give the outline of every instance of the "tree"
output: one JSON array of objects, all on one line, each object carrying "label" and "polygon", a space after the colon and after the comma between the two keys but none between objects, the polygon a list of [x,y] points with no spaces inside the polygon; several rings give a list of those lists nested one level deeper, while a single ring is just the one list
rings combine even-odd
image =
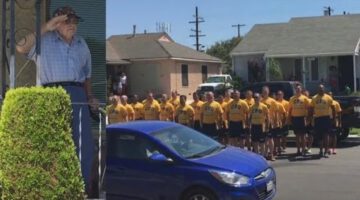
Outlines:
[{"label": "tree", "polygon": [[269,70],[270,80],[274,81],[278,81],[283,80],[283,76],[282,71],[280,65],[280,63],[276,60],[272,58],[269,61]]},{"label": "tree", "polygon": [[206,53],[210,55],[218,58],[225,62],[224,69],[223,67],[223,72],[226,73],[230,74],[231,72],[232,60],[230,54],[231,51],[238,45],[242,38],[234,37],[233,38],[226,40],[217,42],[209,48],[206,51]]}]

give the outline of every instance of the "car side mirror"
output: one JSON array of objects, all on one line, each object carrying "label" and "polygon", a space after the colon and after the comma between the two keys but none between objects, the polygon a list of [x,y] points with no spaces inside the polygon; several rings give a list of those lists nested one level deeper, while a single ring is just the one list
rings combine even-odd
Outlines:
[{"label": "car side mirror", "polygon": [[172,162],[174,161],[170,158],[168,158],[164,155],[160,153],[156,153],[152,154],[149,158],[151,159],[149,160],[160,162]]}]

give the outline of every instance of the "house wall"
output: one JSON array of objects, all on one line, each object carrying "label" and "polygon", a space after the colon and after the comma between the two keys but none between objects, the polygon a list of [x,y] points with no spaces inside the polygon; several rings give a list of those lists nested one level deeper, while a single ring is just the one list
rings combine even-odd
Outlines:
[{"label": "house wall", "polygon": [[264,55],[265,54],[258,54],[256,55],[251,55],[239,56],[241,55],[236,56],[232,56],[233,64],[232,68],[236,75],[240,77],[243,81],[248,81],[249,77],[248,76],[248,61],[250,60],[257,59],[255,60],[263,59]]},{"label": "house wall", "polygon": [[[171,76],[171,90],[176,90],[179,94],[183,95],[187,95],[188,99],[192,99],[192,93],[196,91],[198,86],[198,85],[202,83],[202,66],[205,65],[207,66],[208,75],[219,74],[221,73],[221,64],[201,62],[176,61]],[[181,68],[182,64],[184,64],[188,65],[188,79],[189,83],[188,86],[182,86],[182,79]]]},{"label": "house wall", "polygon": [[133,61],[131,65],[126,66],[126,70],[128,81],[128,94],[137,94],[144,97],[148,91],[152,91],[154,94],[158,94],[167,93],[170,91],[170,79],[171,67],[174,66],[174,62],[169,60],[161,60],[157,61]]}]

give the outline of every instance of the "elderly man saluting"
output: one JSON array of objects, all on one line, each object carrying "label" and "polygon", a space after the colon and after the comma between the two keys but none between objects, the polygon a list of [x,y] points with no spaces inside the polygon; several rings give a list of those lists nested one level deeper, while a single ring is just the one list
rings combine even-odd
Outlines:
[{"label": "elderly man saluting", "polygon": [[[28,58],[36,62],[36,64],[41,66],[40,77],[41,84],[46,87],[56,87],[60,86],[64,88],[70,96],[73,110],[73,118],[72,122],[73,138],[76,148],[77,153],[81,152],[81,169],[87,192],[89,188],[90,177],[93,159],[94,146],[91,131],[89,109],[87,103],[95,107],[97,100],[92,96],[90,79],[91,77],[91,58],[90,51],[84,39],[76,34],[77,30],[77,26],[81,18],[75,12],[71,7],[65,6],[57,9],[53,14],[53,18],[41,27],[41,54],[38,60],[35,50],[35,34],[29,34],[18,43],[17,50],[21,53],[26,54]],[[79,125],[81,121],[81,137],[80,136]],[[81,142],[78,140],[81,138]]]}]

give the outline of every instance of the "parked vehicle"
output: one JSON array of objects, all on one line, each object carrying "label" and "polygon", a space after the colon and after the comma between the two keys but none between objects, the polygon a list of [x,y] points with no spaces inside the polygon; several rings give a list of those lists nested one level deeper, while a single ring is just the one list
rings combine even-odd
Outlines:
[{"label": "parked vehicle", "polygon": [[225,146],[206,136],[190,128],[172,122],[150,121],[139,121],[122,124],[108,125],[107,130],[107,149],[105,181],[106,196],[108,200],[115,199],[142,199],[187,200],[204,199],[211,200],[224,199],[228,200],[249,199],[272,199],[276,193],[276,178],[275,171],[268,164],[264,158],[254,153],[229,146]]},{"label": "parked vehicle", "polygon": [[338,101],[339,102],[342,109],[342,127],[338,134],[340,140],[346,139],[348,136],[351,128],[360,128],[360,97],[358,96],[334,96],[334,99]]},{"label": "parked vehicle", "polygon": [[230,75],[226,74],[221,74],[223,75],[211,75],[207,78],[206,82],[199,85],[197,91],[199,94],[203,94],[210,91],[212,92],[217,96],[221,94],[224,94],[225,91],[229,89],[233,89],[232,78]]},{"label": "parked vehicle", "polygon": [[248,89],[254,92],[255,93],[256,92],[261,94],[262,88],[264,86],[268,86],[270,90],[271,93],[275,93],[280,90],[284,92],[284,98],[288,100],[295,94],[295,91],[296,85],[300,84],[301,86],[301,83],[296,81],[273,81],[269,82],[262,82],[254,83],[250,85],[246,86],[241,89],[242,97]]}]

